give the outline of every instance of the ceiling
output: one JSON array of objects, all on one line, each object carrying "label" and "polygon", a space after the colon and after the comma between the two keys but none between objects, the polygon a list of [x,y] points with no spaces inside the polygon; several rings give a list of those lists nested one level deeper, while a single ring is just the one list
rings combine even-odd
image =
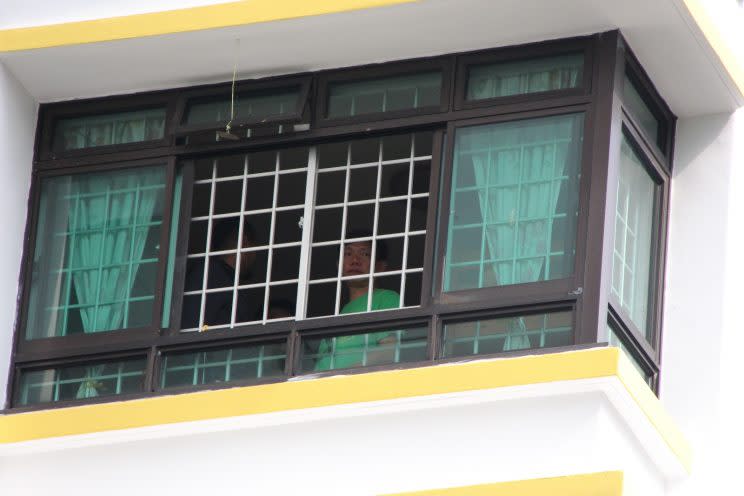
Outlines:
[{"label": "ceiling", "polygon": [[380,62],[588,34],[619,28],[674,112],[683,117],[734,110],[744,103],[744,99],[721,62],[680,0],[563,0],[559,2],[540,0],[423,0],[416,3],[233,27],[107,42],[0,53],[0,59],[38,101],[45,102],[193,85],[230,80],[236,53],[236,39],[240,40],[238,52],[238,77],[242,79]]}]

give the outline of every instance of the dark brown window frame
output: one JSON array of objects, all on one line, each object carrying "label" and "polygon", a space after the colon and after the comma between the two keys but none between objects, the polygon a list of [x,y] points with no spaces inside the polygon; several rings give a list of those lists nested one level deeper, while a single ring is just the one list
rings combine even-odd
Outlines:
[{"label": "dark brown window frame", "polygon": [[[80,102],[42,105],[37,136],[38,155],[35,161],[21,283],[22,300],[16,331],[7,405],[11,412],[63,407],[78,403],[129,399],[133,395],[25,406],[11,405],[21,371],[44,364],[63,365],[80,360],[88,362],[120,356],[147,356],[145,392],[134,397],[256,384],[253,380],[165,389],[159,387],[162,353],[202,350],[240,344],[287,341],[287,375],[264,382],[281,382],[298,372],[303,338],[364,332],[402,321],[427,324],[430,331],[426,362],[346,369],[342,373],[361,373],[379,369],[406,368],[450,361],[441,357],[441,335],[444,322],[539,313],[543,311],[570,310],[573,316],[574,345],[567,347],[513,351],[471,358],[541,353],[597,346],[613,307],[596,306],[602,300],[593,291],[607,275],[596,267],[604,255],[601,247],[608,176],[613,160],[606,160],[610,142],[611,118],[617,119],[618,76],[628,60],[635,61],[617,31],[591,36],[431,58],[245,82],[244,87],[280,85],[293,79],[306,81],[309,89],[304,112],[310,115],[310,129],[302,133],[190,146],[178,145],[174,135],[190,97],[208,94],[225,94],[226,84]],[[175,171],[183,162],[202,157],[295,145],[318,145],[326,141],[432,129],[435,133],[420,307],[360,314],[253,325],[196,333],[179,333],[176,324],[181,298],[175,289],[169,328],[161,328],[167,252]],[[501,122],[572,113],[585,113],[574,271],[571,277],[552,281],[447,293],[431,286],[443,267],[446,217],[455,129],[477,123]],[[22,345],[28,297],[28,282],[41,177],[123,168],[136,163],[151,165],[167,163],[167,188],[158,275],[157,303],[152,328],[136,336],[128,330],[99,333],[84,343],[60,343],[67,338],[51,338],[51,342],[29,348]],[[59,157],[48,154],[53,121],[60,116],[75,116],[93,109],[130,110],[147,99],[167,100],[166,139],[156,145],[141,143],[84,149]],[[484,61],[512,60],[579,52],[585,53],[584,83],[578,88],[463,103],[465,74],[471,64]],[[442,106],[334,119],[324,118],[328,82],[390,76],[441,67],[443,71]],[[639,140],[666,182],[659,236],[657,277],[663,277],[668,201],[668,175],[672,156],[654,152],[629,115],[622,116],[625,127]],[[659,369],[660,333],[656,331],[657,345],[654,350],[630,331],[621,318],[616,318],[622,340],[657,377]],[[177,247],[183,252],[190,190],[184,179]],[[659,278],[654,289],[657,301],[654,325],[658,331],[661,323],[661,286]],[[185,264],[176,255],[175,281],[184,276]],[[667,123],[671,150],[674,118],[670,111]],[[312,374],[320,376],[338,374],[338,370]],[[659,96],[648,81],[650,95]]]}]

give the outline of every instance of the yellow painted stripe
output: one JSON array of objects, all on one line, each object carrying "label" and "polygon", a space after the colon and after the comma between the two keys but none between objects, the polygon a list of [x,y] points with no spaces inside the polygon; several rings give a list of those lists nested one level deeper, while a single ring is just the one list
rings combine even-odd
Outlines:
[{"label": "yellow painted stripe", "polygon": [[0,444],[4,444],[67,436],[180,423],[366,402],[379,401],[563,381],[617,376],[685,467],[690,468],[691,452],[689,446],[664,409],[626,357],[616,348],[597,348],[590,350],[461,363],[402,370],[395,370],[226,389],[40,411],[0,416]]},{"label": "yellow painted stripe", "polygon": [[420,368],[331,377],[318,379],[225,389],[143,399],[23,413],[0,417],[0,443],[9,443],[54,437],[231,417],[355,403],[405,398],[570,380],[612,376],[616,373],[617,350],[603,349],[464,363]]},{"label": "yellow painted stripe", "polygon": [[550,478],[504,482],[463,487],[403,493],[387,496],[622,496],[623,490],[623,471],[611,471],[589,474],[584,474]]},{"label": "yellow painted stripe", "polygon": [[632,364],[629,358],[623,353],[618,350],[619,357],[617,375],[625,387],[652,424],[658,431],[669,447],[681,462],[689,473],[692,466],[692,450],[685,438],[659,400],[654,394]]},{"label": "yellow painted stripe", "polygon": [[703,4],[703,0],[683,0],[684,4],[692,17],[701,30],[706,39],[711,46],[738,89],[740,94],[740,100],[744,95],[744,65],[742,64],[741,57],[736,54],[733,47],[725,39],[716,23],[711,17],[706,8]]},{"label": "yellow painted stripe", "polygon": [[419,0],[242,0],[221,4],[126,16],[4,30],[0,30],[0,52],[5,52],[108,41],[202,30],[290,19],[414,2]]}]

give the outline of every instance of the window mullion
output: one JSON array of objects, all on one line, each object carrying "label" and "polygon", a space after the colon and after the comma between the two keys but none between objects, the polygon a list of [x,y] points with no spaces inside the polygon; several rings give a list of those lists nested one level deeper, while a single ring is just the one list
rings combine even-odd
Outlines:
[{"label": "window mullion", "polygon": [[312,146],[309,150],[309,154],[305,198],[305,205],[303,213],[302,228],[302,236],[301,245],[297,301],[295,315],[295,319],[302,319],[306,318],[308,290],[310,275],[310,257],[312,252],[311,248],[313,225],[313,210],[315,198],[315,191],[317,176],[317,147]]}]

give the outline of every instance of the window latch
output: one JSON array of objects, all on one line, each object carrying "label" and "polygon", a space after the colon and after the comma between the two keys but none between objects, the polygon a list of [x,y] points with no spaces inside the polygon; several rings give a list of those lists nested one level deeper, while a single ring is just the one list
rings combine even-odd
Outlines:
[{"label": "window latch", "polygon": [[303,229],[304,225],[304,218],[302,215],[299,219],[298,223],[298,227],[301,229]]},{"label": "window latch", "polygon": [[578,296],[583,294],[583,287],[578,287],[578,288],[572,291],[569,291],[568,295]]}]

